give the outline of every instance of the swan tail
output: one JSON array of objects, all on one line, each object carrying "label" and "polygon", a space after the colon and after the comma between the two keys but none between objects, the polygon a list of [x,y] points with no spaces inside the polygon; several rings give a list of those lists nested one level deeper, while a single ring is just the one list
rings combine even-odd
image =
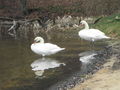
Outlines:
[{"label": "swan tail", "polygon": [[103,38],[108,39],[112,39],[110,37],[106,36]]},{"label": "swan tail", "polygon": [[50,52],[53,53],[53,54],[63,50],[66,48],[58,48],[60,49],[55,49]]},{"label": "swan tail", "polygon": [[61,48],[61,50],[65,50],[65,48]]}]

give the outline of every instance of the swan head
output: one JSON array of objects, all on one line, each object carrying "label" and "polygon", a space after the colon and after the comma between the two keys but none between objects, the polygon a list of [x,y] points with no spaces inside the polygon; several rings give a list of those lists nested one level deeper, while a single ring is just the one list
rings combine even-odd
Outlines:
[{"label": "swan head", "polygon": [[80,24],[85,25],[87,22],[84,20],[83,19],[80,23]]},{"label": "swan head", "polygon": [[85,29],[89,29],[88,23],[84,20],[83,19],[80,23],[80,25],[85,25]]},{"label": "swan head", "polygon": [[35,43],[44,43],[44,39],[41,37],[36,37],[34,40]]}]

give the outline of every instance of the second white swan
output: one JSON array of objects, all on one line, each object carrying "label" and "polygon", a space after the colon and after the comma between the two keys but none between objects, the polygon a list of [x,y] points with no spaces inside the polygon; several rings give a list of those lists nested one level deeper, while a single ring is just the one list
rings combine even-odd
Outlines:
[{"label": "second white swan", "polygon": [[85,25],[85,28],[79,31],[78,33],[82,40],[83,39],[88,41],[92,41],[93,42],[99,40],[106,39],[110,39],[110,37],[106,36],[103,32],[97,29],[89,29],[89,26],[87,22],[83,20],[79,23],[81,23],[81,25]]}]

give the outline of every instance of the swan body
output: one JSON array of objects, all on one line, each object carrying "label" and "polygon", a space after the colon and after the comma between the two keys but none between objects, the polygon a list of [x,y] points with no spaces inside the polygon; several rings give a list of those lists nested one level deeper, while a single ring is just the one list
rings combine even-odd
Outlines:
[{"label": "swan body", "polygon": [[82,20],[81,23],[83,25],[85,25],[85,28],[80,31],[78,32],[80,33],[78,33],[81,38],[85,40],[94,42],[95,41],[104,39],[108,39],[111,37],[106,36],[104,33],[97,29],[89,29],[88,23],[86,21]]},{"label": "swan body", "polygon": [[58,46],[54,44],[50,43],[44,43],[44,39],[41,37],[37,37],[33,40],[36,42],[31,45],[31,50],[35,53],[39,55],[45,56],[48,55],[54,54],[60,51],[65,49],[66,48],[61,48]]}]

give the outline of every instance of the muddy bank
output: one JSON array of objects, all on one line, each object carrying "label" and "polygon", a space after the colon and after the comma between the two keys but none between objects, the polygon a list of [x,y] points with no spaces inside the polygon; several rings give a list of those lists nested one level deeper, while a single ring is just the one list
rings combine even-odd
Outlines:
[{"label": "muddy bank", "polygon": [[71,90],[119,90],[120,88],[120,75],[119,77],[120,73],[120,42],[118,41],[114,42],[113,41],[111,45],[112,47],[112,54],[110,58],[111,59],[107,59],[107,63],[104,64],[102,69],[98,70],[95,74],[89,76],[89,78],[82,83],[77,84],[74,88],[70,89]]}]

